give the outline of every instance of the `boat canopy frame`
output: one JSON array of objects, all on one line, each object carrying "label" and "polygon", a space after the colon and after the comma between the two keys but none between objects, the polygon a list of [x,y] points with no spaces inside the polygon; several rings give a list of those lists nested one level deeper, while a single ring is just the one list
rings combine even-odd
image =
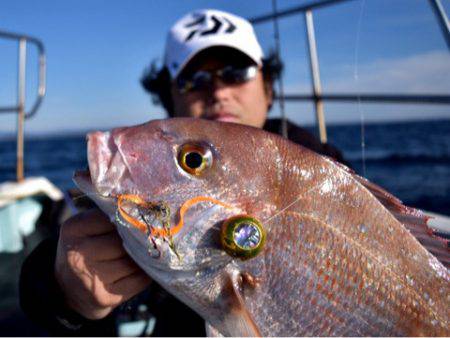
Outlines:
[{"label": "boat canopy frame", "polygon": [[[277,58],[279,58],[278,19],[298,14],[304,14],[306,24],[307,44],[309,52],[309,61],[311,78],[312,94],[285,94],[282,89],[279,94],[275,97],[280,103],[283,121],[285,117],[284,112],[284,101],[290,101],[294,102],[303,101],[311,101],[315,103],[316,120],[316,124],[318,128],[320,139],[322,143],[327,143],[327,136],[324,111],[323,106],[323,101],[351,102],[385,103],[444,104],[450,104],[450,95],[405,94],[357,93],[346,93],[322,94],[316,41],[314,29],[313,10],[355,0],[324,0],[311,2],[303,5],[290,8],[280,11],[276,9],[276,0],[273,0],[273,9],[272,13],[250,18],[249,21],[254,25],[265,23],[272,21],[274,22],[275,38]],[[448,49],[450,50],[450,25],[444,8],[440,0],[429,0],[430,5],[435,15],[442,33]],[[280,75],[280,88],[283,88],[282,81],[284,81]]]},{"label": "boat canopy frame", "polygon": [[[35,115],[42,102],[46,92],[46,58],[44,45],[40,40],[34,37],[22,34],[13,33],[0,30],[0,38],[18,41],[18,90],[17,105],[0,107],[0,113],[17,113],[17,133],[16,178],[18,182],[24,181],[24,120],[30,118]],[[37,47],[38,53],[38,81],[37,96],[33,104],[28,112],[25,111],[25,98],[26,76],[27,43],[33,44]]]}]

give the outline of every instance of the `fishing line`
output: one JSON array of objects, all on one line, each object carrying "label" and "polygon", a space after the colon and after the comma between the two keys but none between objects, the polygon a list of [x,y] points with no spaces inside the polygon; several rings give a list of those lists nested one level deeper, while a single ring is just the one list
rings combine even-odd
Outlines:
[{"label": "fishing line", "polygon": [[297,198],[292,202],[275,214],[264,220],[263,223],[265,223],[276,217],[296,203],[303,198],[310,192],[311,192],[316,189],[317,189],[323,185],[319,185],[321,186],[316,186],[311,188],[308,190],[302,195]]},{"label": "fishing line", "polygon": [[361,139],[361,145],[362,167],[362,174],[365,178],[366,174],[366,162],[365,155],[366,157],[365,150],[366,146],[365,141],[365,119],[364,112],[361,108],[361,103],[359,81],[359,67],[358,69],[359,61],[359,47],[361,28],[363,13],[364,12],[365,0],[361,0],[361,6],[357,26],[355,44],[354,67],[354,78],[356,86],[357,98],[357,102],[358,112],[360,116],[360,121],[361,125],[360,129]]},{"label": "fishing line", "polygon": [[76,201],[83,198],[87,197],[90,198],[90,196],[97,196],[104,197],[106,196],[102,196],[100,193],[96,193],[95,192],[91,193],[84,193],[72,198],[72,197],[69,196],[70,199],[75,202]]},{"label": "fishing line", "polygon": [[[288,139],[287,124],[285,109],[284,90],[282,75],[280,71],[278,82],[279,94],[278,98],[281,116],[281,120],[282,136]],[[273,24],[275,45],[276,51],[276,58],[277,68],[280,64],[280,45],[279,28],[277,12],[277,4],[276,0],[272,0],[272,8],[274,15]]]}]

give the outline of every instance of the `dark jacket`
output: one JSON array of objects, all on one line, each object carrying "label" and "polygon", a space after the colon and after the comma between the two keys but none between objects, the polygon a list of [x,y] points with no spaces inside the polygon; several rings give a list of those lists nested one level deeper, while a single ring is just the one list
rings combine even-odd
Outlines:
[{"label": "dark jacket", "polygon": [[[318,153],[332,158],[348,166],[350,165],[344,158],[341,152],[336,148],[332,145],[328,143],[324,144],[312,134],[307,130],[303,128],[296,125],[289,121],[287,121],[287,135],[289,140],[293,142],[303,146]],[[282,133],[282,123],[281,119],[268,119],[264,125],[263,129],[270,132],[281,135]]]},{"label": "dark jacket", "polygon": [[[138,295],[121,306],[105,318],[100,320],[88,320],[66,307],[63,300],[62,292],[59,288],[54,276],[54,268],[57,244],[57,238],[48,238],[41,243],[29,256],[23,265],[20,280],[20,301],[22,308],[31,320],[48,331],[50,335],[65,336],[113,336],[118,335],[119,326],[123,323],[142,319],[147,321],[151,318],[157,318],[152,334],[156,336],[205,336],[205,328],[203,319],[185,305],[163,290],[157,283],[153,282],[148,290]],[[306,130],[288,122],[288,138],[292,141],[319,153],[333,158],[346,164],[339,150],[328,144],[321,144],[319,140]],[[270,132],[281,134],[281,120],[273,119],[266,122],[264,129]],[[146,333],[144,328],[142,334]]]}]

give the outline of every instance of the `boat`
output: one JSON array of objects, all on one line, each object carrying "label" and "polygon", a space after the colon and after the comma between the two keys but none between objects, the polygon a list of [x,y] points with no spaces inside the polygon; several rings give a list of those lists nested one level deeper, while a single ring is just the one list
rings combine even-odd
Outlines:
[{"label": "boat", "polygon": [[[1,292],[10,293],[8,302],[0,305],[0,328],[3,327],[2,333],[9,335],[46,335],[42,331],[27,320],[18,306],[17,297],[18,291],[16,286],[21,263],[26,256],[41,239],[51,231],[38,229],[39,219],[52,208],[59,208],[63,205],[70,206],[58,212],[59,221],[68,218],[76,212],[76,208],[72,202],[73,193],[60,189],[46,177],[24,177],[24,121],[35,116],[46,93],[45,75],[46,69],[46,62],[44,44],[38,38],[26,35],[0,31],[0,39],[16,40],[19,45],[18,61],[19,67],[18,72],[19,92],[17,105],[10,107],[0,107],[0,113],[13,113],[17,115],[18,122],[17,138],[17,172],[15,181],[0,182],[0,262],[10,262],[13,257],[14,266],[1,264],[0,270],[3,276],[9,276],[9,284],[13,289]],[[421,103],[450,104],[450,95],[445,95],[367,94],[323,94],[321,87],[319,65],[314,29],[313,11],[351,0],[320,0],[280,11],[276,7],[276,1],[273,1],[274,7],[271,13],[249,19],[255,25],[273,21],[276,38],[278,34],[278,20],[295,15],[304,15],[308,40],[312,95],[284,94],[281,81],[277,99],[280,104],[282,115],[284,103],[294,101],[309,101],[314,103],[316,114],[316,122],[320,139],[323,143],[327,143],[327,129],[325,118],[324,102],[376,102]],[[25,111],[26,46],[28,42],[38,47],[39,83],[36,99],[29,112]],[[444,237],[450,238],[450,216],[428,211],[424,211],[430,218],[429,225]],[[450,31],[447,17],[440,0],[430,0],[431,5],[450,49]],[[149,334],[153,324],[143,322],[125,323],[118,332],[122,335],[137,335],[145,328]],[[279,40],[274,42],[279,47]],[[10,307],[3,311],[6,306]]]}]

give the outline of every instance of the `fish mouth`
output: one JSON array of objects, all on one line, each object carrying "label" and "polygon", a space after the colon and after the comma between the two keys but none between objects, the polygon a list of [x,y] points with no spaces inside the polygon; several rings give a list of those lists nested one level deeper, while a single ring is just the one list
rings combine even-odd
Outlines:
[{"label": "fish mouth", "polygon": [[103,195],[96,190],[92,181],[91,176],[89,170],[76,170],[73,176],[73,180],[76,186],[87,196],[94,201],[97,205],[105,214],[110,215],[115,215],[116,209],[115,197],[107,196]]},{"label": "fish mouth", "polygon": [[92,181],[91,175],[89,170],[79,170],[74,173],[73,180],[79,189],[85,193],[89,197],[106,213],[116,218],[120,215],[121,223],[125,223],[138,229],[145,233],[148,231],[156,233],[160,235],[167,231],[167,224],[171,223],[169,218],[171,213],[169,205],[163,201],[147,201],[137,195],[132,194],[106,195],[100,193],[95,187]]},{"label": "fish mouth", "polygon": [[[89,197],[91,198],[94,196],[101,196],[101,194],[95,190],[91,177],[89,169],[85,169],[87,170],[78,170],[74,172],[72,179],[76,186]],[[105,197],[107,196],[102,196]]]},{"label": "fish mouth", "polygon": [[82,190],[84,191],[84,187],[93,186],[91,178],[90,172],[87,168],[86,170],[78,170],[74,172],[73,176],[73,180],[76,185]]}]

